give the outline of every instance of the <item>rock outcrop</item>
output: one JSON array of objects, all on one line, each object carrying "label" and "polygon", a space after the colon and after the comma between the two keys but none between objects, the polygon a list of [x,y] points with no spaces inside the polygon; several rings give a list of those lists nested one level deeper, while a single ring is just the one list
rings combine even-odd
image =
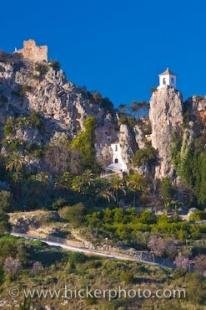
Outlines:
[{"label": "rock outcrop", "polygon": [[206,128],[206,97],[204,96],[194,96],[190,98],[185,102],[185,108],[186,108],[188,112],[189,120],[193,122],[194,123],[194,127],[196,131],[200,131]]},{"label": "rock outcrop", "polygon": [[[110,164],[112,159],[112,153],[111,144],[118,141],[119,129],[117,116],[112,108],[112,104],[102,98],[97,98],[91,93],[67,80],[62,70],[54,68],[53,63],[37,62],[27,58],[23,58],[17,54],[8,54],[2,53],[0,56],[0,132],[2,132],[5,122],[8,117],[21,117],[28,116],[33,111],[40,113],[43,119],[44,125],[44,132],[40,132],[34,128],[21,127],[15,128],[15,132],[13,136],[13,140],[17,139],[23,142],[29,142],[39,144],[47,144],[59,133],[65,133],[70,140],[80,131],[84,129],[84,120],[90,115],[96,118],[95,139],[96,156],[99,163],[104,167]],[[104,105],[106,101],[107,106]]]},{"label": "rock outcrop", "polygon": [[138,124],[134,127],[135,139],[139,149],[143,149],[144,148],[146,144],[146,140],[145,135],[141,127]]},{"label": "rock outcrop", "polygon": [[150,101],[150,109],[149,116],[151,124],[152,129],[151,140],[152,146],[158,151],[159,157],[159,162],[156,167],[155,172],[155,177],[160,179],[167,176],[173,178],[174,176],[174,169],[171,156],[172,140],[174,138],[174,134],[179,131],[183,123],[183,118],[182,97],[180,93],[173,88],[168,87],[156,90],[153,94]]},{"label": "rock outcrop", "polygon": [[131,158],[133,157],[134,153],[137,148],[137,144],[135,138],[135,134],[133,130],[127,125],[126,124],[122,124],[120,125],[119,134],[119,141],[121,152],[122,158],[125,163],[126,163],[127,167],[129,167],[131,163]]},{"label": "rock outcrop", "polygon": [[[131,168],[138,168],[132,166],[132,159],[137,149],[147,148],[149,142],[158,151],[158,162],[154,170],[154,165],[150,167],[156,178],[160,179],[167,176],[176,178],[171,156],[171,151],[174,134],[180,132],[183,124],[183,115],[186,120],[186,132],[182,130],[181,134],[184,138],[184,145],[190,144],[194,135],[202,135],[202,131],[205,131],[206,115],[206,97],[193,96],[185,103],[184,110],[181,94],[172,87],[162,87],[153,92],[150,102],[149,119],[146,117],[137,121],[127,122],[127,117],[121,120],[108,99],[103,98],[97,93],[92,93],[83,88],[77,86],[67,79],[57,64],[47,61],[47,49],[37,46],[34,41],[26,41],[23,49],[12,54],[0,52],[0,136],[4,139],[3,128],[8,117],[18,118],[30,115],[32,111],[39,112],[43,121],[43,130],[30,126],[13,126],[12,135],[8,135],[8,143],[18,140],[23,147],[29,144],[34,144],[40,147],[51,144],[58,137],[62,135],[71,140],[84,128],[84,120],[89,116],[94,116],[96,121],[95,128],[95,148],[97,162],[104,168],[116,163],[122,162],[122,166],[126,167],[125,171]],[[41,159],[26,156],[28,164],[32,162],[35,168]],[[141,172],[146,175],[152,172],[144,167]],[[7,154],[5,145],[1,149],[1,154]],[[114,156],[117,147],[119,159]]]}]

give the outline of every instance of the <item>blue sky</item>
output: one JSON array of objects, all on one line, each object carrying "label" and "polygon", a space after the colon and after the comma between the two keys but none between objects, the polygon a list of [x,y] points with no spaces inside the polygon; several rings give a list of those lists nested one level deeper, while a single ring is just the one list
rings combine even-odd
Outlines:
[{"label": "blue sky", "polygon": [[202,95],[206,94],[206,0],[175,0],[171,1],[155,0],[72,0],[61,0],[57,1],[41,0],[22,0],[16,1],[5,1],[1,2],[0,19],[0,48],[11,52],[16,47],[20,48],[24,39],[33,38],[39,43],[48,45],[50,58],[58,60],[69,78],[74,82],[91,90],[98,90],[105,96],[109,97],[115,104],[129,103],[133,100],[147,100],[150,96],[150,91],[158,82],[157,75],[168,66],[177,74],[177,87],[182,91],[185,98],[194,94]]}]

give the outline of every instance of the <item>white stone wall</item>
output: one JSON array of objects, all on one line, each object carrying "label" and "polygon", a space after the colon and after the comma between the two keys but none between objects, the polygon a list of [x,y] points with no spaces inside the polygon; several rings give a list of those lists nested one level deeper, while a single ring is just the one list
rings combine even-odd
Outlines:
[{"label": "white stone wall", "polygon": [[168,74],[163,74],[159,75],[159,87],[157,88],[163,88],[169,86],[175,88],[176,88],[176,76]]},{"label": "white stone wall", "polygon": [[107,170],[118,171],[128,171],[127,166],[125,162],[122,157],[120,144],[118,143],[113,143],[112,145],[111,143],[112,155],[112,162],[107,168]]}]

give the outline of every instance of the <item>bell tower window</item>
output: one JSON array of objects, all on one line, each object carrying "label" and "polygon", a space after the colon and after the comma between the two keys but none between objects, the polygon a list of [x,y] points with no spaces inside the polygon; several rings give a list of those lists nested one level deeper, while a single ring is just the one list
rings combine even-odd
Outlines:
[{"label": "bell tower window", "polygon": [[168,68],[164,71],[164,72],[159,75],[159,84],[158,88],[167,88],[167,86],[174,88],[176,88],[176,77],[174,73]]}]

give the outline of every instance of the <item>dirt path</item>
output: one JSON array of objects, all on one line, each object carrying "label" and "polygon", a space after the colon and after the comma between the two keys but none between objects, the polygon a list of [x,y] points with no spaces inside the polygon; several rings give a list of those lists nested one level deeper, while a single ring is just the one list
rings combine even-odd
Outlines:
[{"label": "dirt path", "polygon": [[154,262],[143,260],[141,260],[138,258],[127,255],[114,253],[108,251],[102,252],[92,249],[85,248],[67,244],[60,243],[36,237],[29,236],[28,234],[19,233],[15,233],[13,232],[10,234],[17,237],[21,237],[27,239],[34,240],[38,240],[43,242],[51,246],[58,247],[62,248],[69,251],[79,252],[83,253],[87,255],[91,255],[104,257],[122,260],[141,262],[141,263],[162,267],[167,267],[167,266]]}]

